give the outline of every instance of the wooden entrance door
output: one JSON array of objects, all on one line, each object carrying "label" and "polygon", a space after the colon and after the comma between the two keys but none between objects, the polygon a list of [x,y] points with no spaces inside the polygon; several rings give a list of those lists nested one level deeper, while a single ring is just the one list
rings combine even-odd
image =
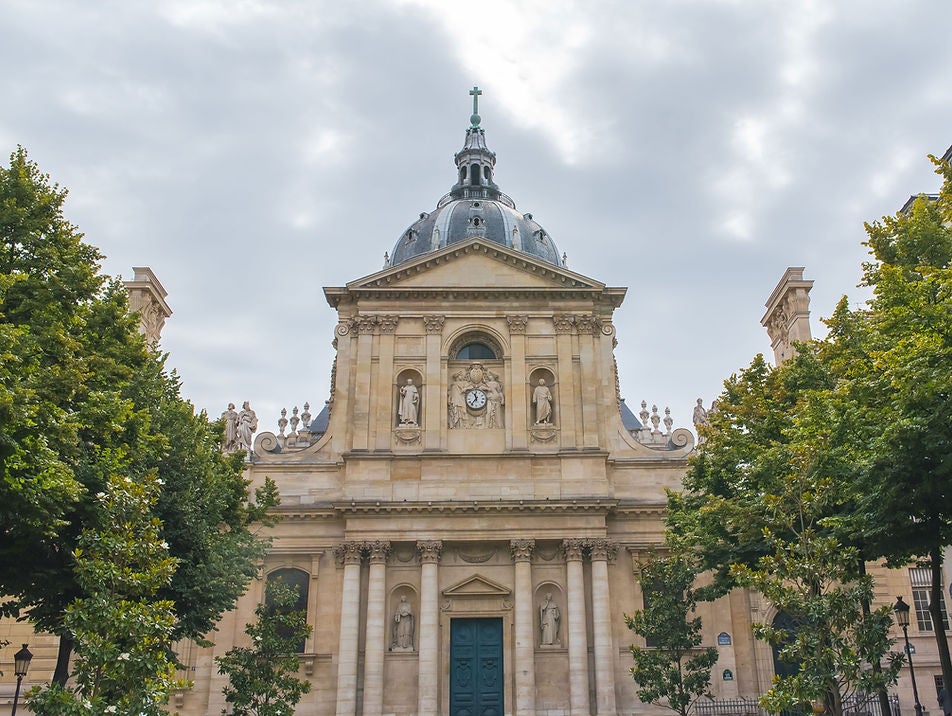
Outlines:
[{"label": "wooden entrance door", "polygon": [[503,634],[501,618],[463,618],[451,620],[450,643],[450,716],[501,716],[504,712],[503,683]]}]

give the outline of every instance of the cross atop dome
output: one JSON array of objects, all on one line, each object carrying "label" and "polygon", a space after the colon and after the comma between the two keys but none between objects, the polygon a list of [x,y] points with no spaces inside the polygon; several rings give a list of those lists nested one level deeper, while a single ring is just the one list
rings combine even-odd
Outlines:
[{"label": "cross atop dome", "polygon": [[478,87],[474,85],[473,89],[468,92],[473,98],[473,113],[471,116],[471,127],[476,128],[479,126],[481,119],[478,113],[478,97],[483,93]]}]

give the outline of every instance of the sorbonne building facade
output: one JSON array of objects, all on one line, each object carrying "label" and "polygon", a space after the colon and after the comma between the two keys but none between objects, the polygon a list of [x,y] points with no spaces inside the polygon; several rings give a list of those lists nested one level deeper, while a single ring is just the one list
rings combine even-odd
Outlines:
[{"label": "sorbonne building facade", "polygon": [[[222,653],[238,638],[268,579],[279,577],[301,585],[312,633],[303,648],[303,672],[313,688],[297,711],[309,714],[615,714],[655,710],[638,702],[630,673],[632,635],[623,618],[643,605],[635,575],[639,561],[661,541],[665,489],[679,487],[695,437],[645,405],[639,420],[621,401],[615,367],[613,312],[621,306],[626,292],[567,270],[552,239],[531,214],[520,212],[494,181],[495,160],[475,114],[456,161],[456,183],[430,214],[423,214],[401,235],[382,271],[323,292],[339,317],[330,401],[324,413],[257,435],[248,472],[255,483],[270,475],[281,488],[281,517],[261,579],[220,627],[213,653]],[[704,608],[708,643],[720,645],[715,694],[724,697],[760,693],[773,677],[771,650],[750,640],[750,620],[771,617],[754,595],[740,591]],[[195,688],[181,697],[180,713],[211,714],[221,710],[223,678],[214,673],[211,650],[193,657]]]},{"label": "sorbonne building facade", "polygon": [[[312,683],[296,713],[320,715],[447,714],[457,716],[635,714],[665,711],[638,701],[628,646],[639,642],[624,618],[644,605],[637,579],[639,563],[662,541],[665,488],[678,489],[695,445],[694,435],[646,404],[635,416],[619,395],[612,316],[622,305],[626,292],[568,270],[550,235],[497,187],[494,159],[475,111],[462,148],[455,156],[456,182],[431,213],[423,213],[401,235],[381,271],[323,292],[338,316],[330,397],[322,413],[281,416],[277,431],[256,434],[246,469],[252,484],[273,478],[281,492],[280,519],[260,577],[220,624],[210,648],[180,643],[179,655],[192,688],[176,693],[169,711],[188,716],[217,716],[225,706],[214,658],[246,640],[244,632],[270,578],[297,584],[312,633],[302,646],[301,675]],[[752,638],[750,624],[775,620],[776,610],[757,594],[740,589],[713,603],[700,605],[705,645],[715,645],[720,656],[711,676],[714,703],[763,694],[776,671],[771,647]],[[809,338],[809,282],[797,268],[788,270],[768,300],[764,320],[778,363],[790,355],[792,341]],[[150,318],[143,327],[155,340],[169,311],[163,289],[149,269],[139,268],[127,286],[138,310]],[[29,625],[4,620],[0,637],[34,644],[33,684],[49,679],[55,655],[55,636],[29,635]],[[913,633],[923,704],[933,705],[925,681],[939,671],[932,634],[920,623]],[[917,587],[915,570],[878,573],[878,598],[883,602]],[[903,704],[912,704],[906,674],[900,684]],[[236,424],[235,441],[251,440]],[[4,683],[0,703],[11,703]]]}]

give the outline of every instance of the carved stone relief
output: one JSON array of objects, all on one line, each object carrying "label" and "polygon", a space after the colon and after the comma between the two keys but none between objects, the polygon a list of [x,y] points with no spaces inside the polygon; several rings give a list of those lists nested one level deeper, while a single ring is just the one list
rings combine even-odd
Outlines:
[{"label": "carved stone relief", "polygon": [[522,315],[514,314],[506,317],[510,332],[513,334],[525,334],[528,320],[528,316],[523,314]]},{"label": "carved stone relief", "polygon": [[445,320],[445,316],[424,316],[423,320],[424,322],[426,333],[441,333],[442,331]]},{"label": "carved stone relief", "polygon": [[447,394],[448,418],[449,429],[492,428],[502,428],[504,424],[504,414],[505,396],[503,387],[498,374],[485,368],[481,363],[475,362],[463,369],[458,370],[453,374]]}]

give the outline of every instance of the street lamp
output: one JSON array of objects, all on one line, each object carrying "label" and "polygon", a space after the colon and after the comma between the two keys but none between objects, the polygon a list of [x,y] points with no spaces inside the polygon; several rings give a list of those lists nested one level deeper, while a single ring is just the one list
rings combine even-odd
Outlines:
[{"label": "street lamp", "polygon": [[28,645],[24,643],[21,648],[14,656],[14,672],[17,680],[11,716],[16,716],[18,698],[23,677],[27,674],[33,655],[28,649]]},{"label": "street lamp", "polygon": [[910,621],[910,606],[904,602],[902,596],[898,596],[897,601],[893,607],[896,617],[897,624],[902,628],[904,636],[905,646],[906,653],[908,657],[914,696],[914,705],[916,716],[922,716],[923,711],[919,698],[913,664],[912,653],[910,649],[908,637],[908,628]]}]

